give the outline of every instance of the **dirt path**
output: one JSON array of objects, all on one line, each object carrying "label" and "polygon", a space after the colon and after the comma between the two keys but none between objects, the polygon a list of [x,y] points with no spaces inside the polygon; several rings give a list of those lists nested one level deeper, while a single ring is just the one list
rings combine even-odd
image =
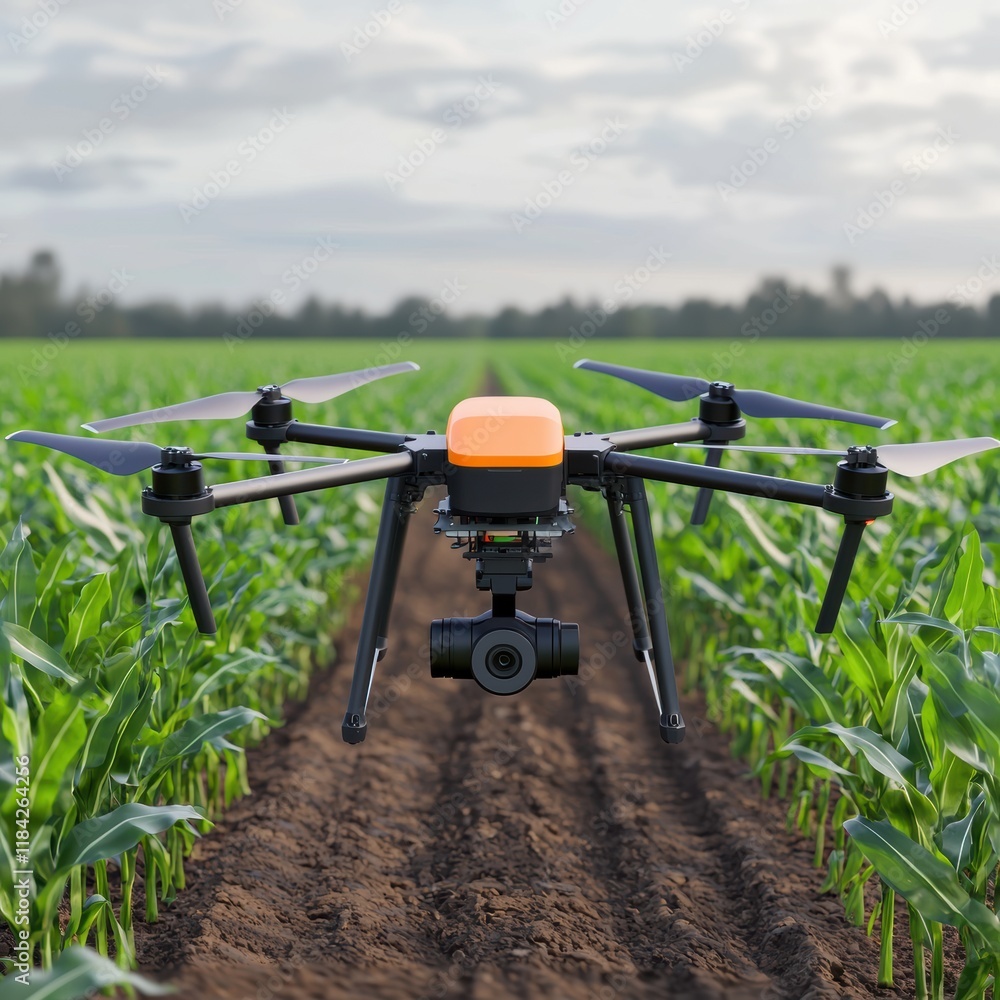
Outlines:
[{"label": "dirt path", "polygon": [[431,680],[426,663],[427,630],[432,617],[480,613],[488,602],[475,592],[470,564],[430,531],[433,502],[428,498],[413,522],[391,627],[389,656],[378,666],[367,742],[350,748],[339,737],[361,609],[342,638],[334,669],[316,680],[307,705],[249,758],[254,796],[238,804],[196,851],[187,888],[154,928],[137,928],[141,963],[180,985],[182,996],[257,999],[318,997],[395,998],[714,998],[788,1000],[907,995],[873,988],[878,948],[861,932],[845,926],[838,901],[815,893],[822,877],[809,865],[809,849],[783,834],[783,806],[761,802],[713,729],[687,704],[688,739],[678,748],[661,743],[646,679],[627,642],[608,658],[600,651],[626,623],[615,561],[583,533],[556,542],[555,559],[536,568],[534,589],[520,602],[525,611],[580,622],[588,679],[539,680],[513,699],[486,695],[472,682]]}]

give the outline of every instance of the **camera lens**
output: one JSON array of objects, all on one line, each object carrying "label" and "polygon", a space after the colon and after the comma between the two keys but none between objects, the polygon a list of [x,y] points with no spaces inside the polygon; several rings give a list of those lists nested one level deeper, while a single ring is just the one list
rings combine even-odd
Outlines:
[{"label": "camera lens", "polygon": [[508,678],[516,674],[521,665],[521,657],[518,651],[509,645],[501,645],[490,650],[486,657],[486,667],[495,676],[502,679]]},{"label": "camera lens", "polygon": [[536,652],[532,641],[520,631],[509,628],[496,628],[487,632],[476,641],[472,652],[471,665],[473,678],[486,690],[494,694],[507,695],[516,693],[528,685],[535,676],[537,660]]}]

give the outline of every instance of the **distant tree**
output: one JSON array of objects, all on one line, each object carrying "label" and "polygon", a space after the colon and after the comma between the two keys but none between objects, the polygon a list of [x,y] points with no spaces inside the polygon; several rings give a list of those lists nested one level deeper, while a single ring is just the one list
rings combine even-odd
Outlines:
[{"label": "distant tree", "polygon": [[826,298],[805,288],[793,288],[783,276],[765,276],[739,307],[695,297],[678,306],[624,304],[609,311],[597,301],[578,306],[569,296],[531,313],[508,305],[493,315],[453,316],[440,300],[407,295],[383,315],[370,315],[359,309],[324,303],[312,295],[292,314],[279,313],[268,299],[253,302],[236,309],[211,302],[189,310],[163,300],[125,308],[112,298],[91,296],[84,290],[75,297],[61,298],[62,275],[54,252],[41,249],[32,255],[24,272],[0,274],[0,337],[54,337],[78,327],[73,336],[172,338],[191,337],[245,340],[251,337],[374,338],[388,343],[403,338],[439,337],[544,338],[659,338],[826,337],[907,338],[935,326],[934,337],[1000,337],[1000,294],[995,294],[983,310],[947,302],[917,305],[908,297],[895,302],[880,288],[861,298],[851,291],[851,271],[841,264],[832,270],[832,289]]}]

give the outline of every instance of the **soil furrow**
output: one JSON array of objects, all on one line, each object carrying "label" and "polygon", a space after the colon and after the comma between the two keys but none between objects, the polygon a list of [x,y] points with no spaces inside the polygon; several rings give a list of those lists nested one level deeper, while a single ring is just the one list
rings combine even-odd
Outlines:
[{"label": "soil furrow", "polygon": [[[601,622],[591,622],[590,649],[580,677],[565,682],[576,703],[577,722],[572,728],[577,753],[595,794],[594,857],[601,857],[604,877],[639,968],[662,975],[674,996],[769,996],[769,978],[758,969],[743,934],[746,915],[724,890],[724,862],[717,851],[715,832],[704,825],[687,792],[672,779],[677,768],[685,763],[685,747],[667,747],[659,739],[655,707],[644,666],[634,659],[620,583],[602,578],[592,584],[602,595],[607,614]],[[578,535],[565,543],[563,575],[540,585],[553,607],[562,607],[564,612],[581,599],[568,592],[566,582],[587,579],[590,571],[584,552],[590,539]]]}]

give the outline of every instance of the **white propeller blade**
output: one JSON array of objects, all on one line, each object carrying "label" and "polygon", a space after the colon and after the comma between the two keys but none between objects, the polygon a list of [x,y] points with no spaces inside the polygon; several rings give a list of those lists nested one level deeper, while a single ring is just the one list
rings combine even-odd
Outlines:
[{"label": "white propeller blade", "polygon": [[[1000,440],[989,436],[952,440],[880,445],[876,449],[880,463],[894,473],[907,477],[916,477],[945,466],[957,460],[1000,447]],[[812,455],[847,457],[848,451],[800,447],[762,447],[746,445],[702,445],[684,442],[675,446],[751,452],[765,454]]]}]

